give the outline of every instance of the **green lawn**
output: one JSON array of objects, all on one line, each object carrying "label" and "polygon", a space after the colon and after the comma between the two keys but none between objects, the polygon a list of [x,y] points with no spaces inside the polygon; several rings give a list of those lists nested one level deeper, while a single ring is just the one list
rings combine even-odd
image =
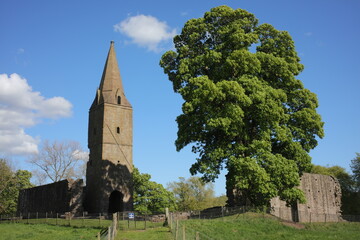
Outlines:
[{"label": "green lawn", "polygon": [[[177,235],[177,239],[183,239],[183,234],[185,231],[186,239],[195,239],[197,233],[202,240],[209,239],[239,240],[246,239],[265,240],[279,239],[302,240],[344,239],[348,240],[355,239],[360,239],[360,223],[341,222],[339,223],[308,223],[296,226],[300,228],[287,226],[274,217],[266,214],[246,213],[227,217],[209,220],[198,219],[179,221]],[[98,226],[96,219],[88,222],[80,222],[72,221],[71,224],[77,225],[81,228],[41,224],[5,223],[0,224],[0,240],[24,239],[49,240],[96,239],[95,237],[99,229],[93,228],[82,228],[80,223],[84,223],[90,225]],[[116,239],[119,240],[169,240],[174,238],[167,227],[160,227],[162,223],[147,223],[147,229],[143,231],[145,222],[137,222],[135,231],[135,222],[129,222],[129,229],[126,221],[120,221],[120,228]],[[174,231],[176,224],[173,224]]]},{"label": "green lawn", "polygon": [[125,221],[120,220],[118,223],[118,227],[121,231],[125,230],[142,230],[152,228],[156,228],[161,227],[163,226],[163,222],[152,222],[146,221],[148,222],[140,221],[129,221],[125,220]]},{"label": "green lawn", "polygon": [[94,240],[99,229],[89,228],[75,228],[63,226],[56,226],[44,224],[24,224],[20,223],[12,224],[2,223],[0,226],[0,240],[26,239],[33,240],[67,240],[90,239]]},{"label": "green lawn", "polygon": [[184,231],[182,225],[185,225],[186,239],[195,239],[196,233],[197,231],[201,239],[223,239],[230,240],[253,239],[259,240],[266,239],[266,240],[277,239],[306,240],[309,239],[314,240],[319,239],[360,239],[360,223],[350,223],[346,222],[336,223],[310,223],[302,225],[303,229],[299,229],[292,227],[286,226],[277,219],[271,216],[267,215],[251,213],[247,213],[223,218],[208,220],[188,220],[179,222],[178,239],[182,239],[183,231]]},{"label": "green lawn", "polygon": [[[64,226],[79,227],[100,228],[104,228],[110,226],[110,225],[112,221],[111,220],[107,220],[101,219],[102,220],[96,219],[74,219],[68,220],[61,218],[55,219],[57,218],[50,218],[44,219],[46,218],[41,218],[39,219],[25,219],[17,220],[18,223],[31,224],[42,224],[59,225]],[[11,224],[11,221],[7,221],[10,222]]]},{"label": "green lawn", "polygon": [[[100,231],[100,227],[102,228],[107,227],[111,224],[111,220],[85,219],[74,219],[70,221],[63,219],[47,219],[34,219],[26,220],[28,219],[20,220],[22,223],[0,223],[0,240],[24,239],[39,240],[58,240],[87,239],[96,239],[96,234]],[[173,239],[172,238],[169,228],[162,227],[163,223],[161,222],[156,222],[130,221],[119,221],[118,239],[126,239],[130,240],[134,239],[165,240]],[[41,224],[46,222],[48,224]]]},{"label": "green lawn", "polygon": [[168,227],[158,227],[158,228],[154,228],[145,230],[129,231],[118,231],[117,235],[116,240],[169,240],[173,239]]}]

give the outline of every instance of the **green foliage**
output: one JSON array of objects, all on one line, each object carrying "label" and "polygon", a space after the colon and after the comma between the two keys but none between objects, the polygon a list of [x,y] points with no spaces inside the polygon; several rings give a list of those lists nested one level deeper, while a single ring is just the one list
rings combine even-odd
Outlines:
[{"label": "green foliage", "polygon": [[175,199],[173,194],[165,189],[162,185],[153,181],[150,181],[151,175],[147,174],[140,173],[138,169],[134,167],[133,174],[134,192],[133,197],[134,195],[134,209],[139,212],[143,214],[148,214],[155,213],[164,212],[166,207],[168,207],[170,211],[174,211],[176,208]]},{"label": "green foliage", "polygon": [[15,172],[11,169],[9,165],[5,159],[0,159],[0,214],[11,214],[15,213],[17,209],[18,195],[21,189],[29,188],[33,186],[30,182],[31,174],[29,171],[23,170],[19,170]]},{"label": "green foliage", "polygon": [[184,26],[180,35],[175,36],[174,40],[176,51],[168,51],[162,56],[160,64],[172,83],[174,91],[183,97],[182,114],[177,117],[178,129],[178,137],[175,143],[178,151],[188,145],[192,145],[192,151],[198,155],[197,161],[190,168],[191,174],[202,173],[204,181],[214,181],[225,166],[228,170],[227,179],[228,190],[237,189],[246,198],[256,205],[266,205],[271,198],[277,196],[289,202],[304,201],[304,194],[295,187],[299,185],[299,175],[311,169],[311,159],[308,152],[317,145],[317,137],[323,138],[323,123],[320,116],[316,111],[318,104],[316,95],[304,87],[296,77],[304,68],[295,50],[294,42],[288,32],[277,30],[269,24],[258,25],[258,21],[254,15],[242,9],[235,9],[225,6],[221,6],[212,9],[201,18],[189,20]]},{"label": "green foliage", "polygon": [[183,211],[196,210],[200,210],[216,206],[224,206],[227,200],[226,196],[215,197],[214,187],[212,183],[205,183],[198,177],[191,177],[187,179],[180,177],[178,182],[172,182],[168,184],[168,189],[175,194],[178,210]]},{"label": "green foliage", "polygon": [[356,153],[356,157],[351,161],[351,165],[350,166],[352,170],[353,174],[353,179],[355,183],[356,191],[359,192],[360,192],[360,153]]},{"label": "green foliage", "polygon": [[360,215],[360,203],[359,205],[360,199],[360,153],[356,153],[356,157],[351,161],[351,165],[350,165],[353,175],[352,173],[353,187],[353,192],[349,193],[348,195],[349,195],[346,202],[344,204],[344,202],[342,203],[349,207],[344,211],[343,212],[350,214],[355,214]]}]

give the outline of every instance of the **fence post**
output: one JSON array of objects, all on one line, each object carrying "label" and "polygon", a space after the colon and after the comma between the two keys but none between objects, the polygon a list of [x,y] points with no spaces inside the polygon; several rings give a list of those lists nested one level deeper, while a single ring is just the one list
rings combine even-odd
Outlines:
[{"label": "fence post", "polygon": [[179,223],[177,219],[176,221],[176,225],[175,232],[175,240],[177,240],[178,234],[178,227]]},{"label": "fence post", "polygon": [[111,227],[108,227],[108,233],[107,237],[108,235],[107,239],[110,240],[111,240]]},{"label": "fence post", "polygon": [[45,223],[47,223],[47,213],[46,211],[45,218]]},{"label": "fence post", "polygon": [[195,237],[196,240],[200,240],[199,236],[199,232],[196,232],[196,239]]},{"label": "fence post", "polygon": [[30,213],[28,211],[27,224],[29,224]]},{"label": "fence post", "polygon": [[114,239],[117,233],[118,225],[118,221],[119,215],[118,211],[116,214],[115,212],[115,217],[113,219],[113,223],[114,223],[112,227],[113,227],[113,231],[112,229],[113,235],[113,239]]},{"label": "fence post", "polygon": [[101,213],[99,213],[99,227],[101,227]]},{"label": "fence post", "polygon": [[56,225],[58,225],[58,213],[56,213]]},{"label": "fence post", "polygon": [[183,236],[182,235],[183,240],[186,240],[186,234],[185,223],[182,227],[182,234]]},{"label": "fence post", "polygon": [[97,239],[100,240],[100,232],[98,232],[97,235]]},{"label": "fence post", "polygon": [[38,212],[36,212],[36,221],[38,224]]}]

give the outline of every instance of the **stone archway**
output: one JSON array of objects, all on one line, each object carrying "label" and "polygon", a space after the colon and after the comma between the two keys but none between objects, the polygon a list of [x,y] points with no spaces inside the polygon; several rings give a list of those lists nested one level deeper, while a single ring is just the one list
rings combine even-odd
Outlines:
[{"label": "stone archway", "polygon": [[123,210],[123,194],[120,192],[116,190],[110,194],[109,201],[109,207],[108,211],[109,213],[122,212]]}]

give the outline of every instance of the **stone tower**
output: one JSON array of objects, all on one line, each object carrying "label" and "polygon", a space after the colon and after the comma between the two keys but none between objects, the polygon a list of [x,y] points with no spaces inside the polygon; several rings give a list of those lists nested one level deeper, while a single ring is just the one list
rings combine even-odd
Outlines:
[{"label": "stone tower", "polygon": [[110,212],[123,211],[132,210],[133,204],[132,194],[133,192],[132,187],[133,183],[131,174],[133,169],[132,150],[133,139],[132,112],[132,107],[125,96],[114,47],[114,42],[111,41],[110,47],[102,76],[100,85],[96,93],[96,96],[89,110],[88,141],[88,147],[90,150],[89,161],[87,165],[86,178],[86,199],[84,204],[85,210],[91,213]]}]

